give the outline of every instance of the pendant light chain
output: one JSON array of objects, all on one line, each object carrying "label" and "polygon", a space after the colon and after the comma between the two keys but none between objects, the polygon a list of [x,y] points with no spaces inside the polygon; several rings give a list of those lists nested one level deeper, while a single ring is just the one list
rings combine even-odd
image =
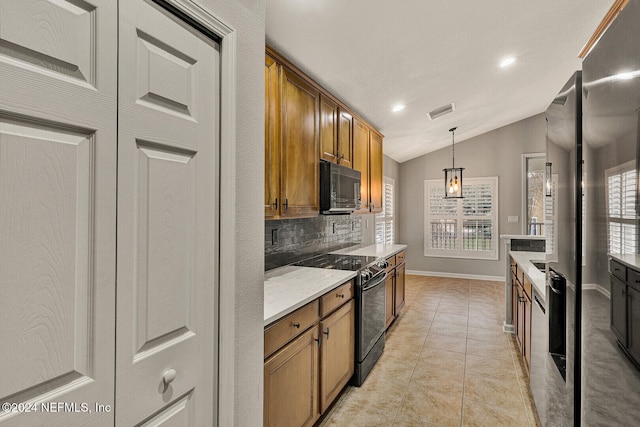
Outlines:
[{"label": "pendant light chain", "polygon": [[455,139],[454,141],[455,130],[458,128],[456,127],[449,129],[452,135],[452,168],[455,169]]}]

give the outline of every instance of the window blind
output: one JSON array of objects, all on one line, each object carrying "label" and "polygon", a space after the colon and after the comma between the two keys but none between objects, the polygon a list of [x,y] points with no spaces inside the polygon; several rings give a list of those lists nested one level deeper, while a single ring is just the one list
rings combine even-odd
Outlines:
[{"label": "window blind", "polygon": [[463,181],[463,199],[444,199],[444,188],[442,180],[425,180],[425,256],[484,259],[498,259],[498,178],[493,176],[488,178],[468,178]]},{"label": "window blind", "polygon": [[632,254],[636,253],[637,243],[637,231],[635,205],[636,193],[636,178],[635,161],[631,161],[622,165],[605,171],[607,208],[608,238],[608,249],[609,253],[620,254]]},{"label": "window blind", "polygon": [[376,243],[389,244],[393,244],[395,240],[394,231],[394,180],[385,176],[383,179],[383,202],[382,211],[376,215]]}]

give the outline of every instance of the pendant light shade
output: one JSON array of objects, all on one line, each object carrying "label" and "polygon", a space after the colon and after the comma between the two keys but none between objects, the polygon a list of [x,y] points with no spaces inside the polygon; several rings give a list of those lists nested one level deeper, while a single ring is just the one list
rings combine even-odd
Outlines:
[{"label": "pendant light shade", "polygon": [[449,129],[452,136],[452,167],[443,169],[445,176],[445,199],[454,198],[463,198],[462,189],[462,175],[464,168],[455,168],[455,142],[454,138],[456,127]]}]

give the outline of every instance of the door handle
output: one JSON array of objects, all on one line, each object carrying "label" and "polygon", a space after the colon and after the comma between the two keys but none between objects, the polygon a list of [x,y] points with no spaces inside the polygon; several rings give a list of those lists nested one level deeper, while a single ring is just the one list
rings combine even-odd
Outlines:
[{"label": "door handle", "polygon": [[162,377],[165,387],[175,380],[177,373],[175,369],[172,368],[167,370],[163,373],[163,377]]},{"label": "door handle", "polygon": [[274,204],[274,209],[277,210],[278,208],[278,200],[276,197]]}]

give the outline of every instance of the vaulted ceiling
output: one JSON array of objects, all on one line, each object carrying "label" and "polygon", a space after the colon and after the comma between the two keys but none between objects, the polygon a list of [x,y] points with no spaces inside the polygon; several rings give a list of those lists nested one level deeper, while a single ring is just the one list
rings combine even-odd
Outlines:
[{"label": "vaulted ceiling", "polygon": [[[269,44],[352,108],[385,135],[384,152],[400,163],[451,144],[448,129],[457,125],[456,143],[544,111],[574,71],[580,69],[579,53],[615,0],[483,0],[445,0],[267,0],[266,39]],[[431,121],[426,113],[450,103],[455,103],[455,111]],[[499,63],[511,55],[518,61],[502,69]],[[398,104],[406,105],[403,110],[393,113],[392,108]]]}]

